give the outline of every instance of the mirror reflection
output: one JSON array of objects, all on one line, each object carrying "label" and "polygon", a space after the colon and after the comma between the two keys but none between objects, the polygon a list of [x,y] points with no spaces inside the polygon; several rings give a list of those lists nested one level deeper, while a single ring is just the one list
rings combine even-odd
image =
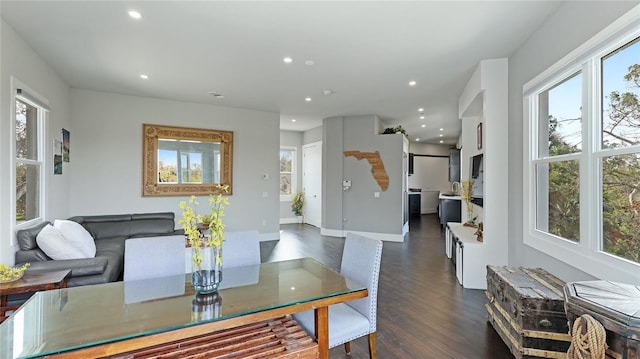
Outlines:
[{"label": "mirror reflection", "polygon": [[218,184],[229,186],[228,194],[232,194],[232,166],[233,132],[216,130],[143,124],[143,196],[205,195],[219,193]]},{"label": "mirror reflection", "polygon": [[158,141],[158,183],[220,183],[220,143],[169,139],[160,138]]}]

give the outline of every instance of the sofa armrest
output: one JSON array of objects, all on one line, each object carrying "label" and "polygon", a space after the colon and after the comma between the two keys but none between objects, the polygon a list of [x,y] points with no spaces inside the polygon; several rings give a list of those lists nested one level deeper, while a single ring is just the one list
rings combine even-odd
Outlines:
[{"label": "sofa armrest", "polygon": [[18,250],[15,254],[15,264],[20,264],[28,262],[33,262],[48,261],[53,260],[45,254],[40,248],[36,248],[29,250]]},{"label": "sofa armrest", "polygon": [[105,270],[109,260],[105,257],[96,257],[94,258],[75,259],[67,260],[52,260],[40,262],[32,262],[28,268],[27,272],[35,273],[40,272],[47,272],[67,269],[71,269],[71,277],[75,277],[102,274]]}]

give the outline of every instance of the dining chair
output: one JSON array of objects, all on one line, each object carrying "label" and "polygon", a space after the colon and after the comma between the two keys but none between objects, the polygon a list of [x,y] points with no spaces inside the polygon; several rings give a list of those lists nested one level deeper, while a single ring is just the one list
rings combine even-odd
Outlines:
[{"label": "dining chair", "polygon": [[[369,355],[371,359],[377,358],[376,347],[376,325],[378,285],[381,257],[383,243],[379,240],[373,239],[353,233],[348,233],[345,242],[340,272],[346,279],[362,285],[366,285],[369,295],[365,298],[329,306],[329,349],[344,343],[345,351],[350,355],[350,341],[368,335]],[[294,314],[294,319],[307,331],[313,333],[315,326],[313,310]]]},{"label": "dining chair", "polygon": [[256,265],[261,263],[259,234],[257,230],[250,230],[246,231],[230,231],[225,233],[225,239],[222,246],[223,268],[233,268],[243,266]]},{"label": "dining chair", "polygon": [[184,277],[185,269],[185,239],[184,235],[176,235],[172,236],[142,237],[125,239],[124,270],[123,278],[125,282],[129,281],[152,278],[167,277],[182,274]]}]

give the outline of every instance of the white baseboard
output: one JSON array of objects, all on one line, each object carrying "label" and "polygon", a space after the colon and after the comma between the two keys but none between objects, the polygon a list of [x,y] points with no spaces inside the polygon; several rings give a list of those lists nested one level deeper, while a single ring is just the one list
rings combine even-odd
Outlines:
[{"label": "white baseboard", "polygon": [[278,232],[273,232],[269,233],[260,233],[259,236],[259,240],[260,242],[264,241],[279,240],[280,238],[280,233]]},{"label": "white baseboard", "polygon": [[346,237],[347,233],[351,232],[372,238],[377,239],[384,241],[397,242],[403,242],[404,238],[403,234],[390,234],[386,233],[366,232],[361,231],[341,230],[336,230],[324,228],[321,228],[321,235],[336,237]]},{"label": "white baseboard", "polygon": [[303,217],[301,216],[297,216],[299,217],[280,218],[279,223],[282,224],[288,224],[303,223]]}]

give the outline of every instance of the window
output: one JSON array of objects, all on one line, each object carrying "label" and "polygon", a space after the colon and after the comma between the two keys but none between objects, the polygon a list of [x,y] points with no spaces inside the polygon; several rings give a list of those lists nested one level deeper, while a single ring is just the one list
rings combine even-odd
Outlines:
[{"label": "window", "polygon": [[291,200],[291,196],[297,191],[296,182],[296,147],[280,147],[280,192],[281,200]]},{"label": "window", "polygon": [[15,139],[14,177],[15,181],[15,222],[17,226],[43,217],[44,187],[44,122],[48,108],[21,90],[17,90],[17,94],[15,98],[15,115],[14,119]]},{"label": "window", "polygon": [[190,140],[158,139],[158,175],[157,182],[165,184],[179,183],[190,184],[212,183],[212,181],[219,181],[220,169],[220,153],[219,144]]},{"label": "window", "polygon": [[525,167],[524,238],[525,243],[594,276],[605,279],[623,281],[631,275],[637,276],[640,270],[640,21],[632,11],[524,86],[525,121],[529,122],[524,135],[528,145]]},{"label": "window", "polygon": [[538,156],[534,161],[536,177],[537,210],[536,227],[540,231],[572,241],[579,242],[580,214],[579,183],[579,164],[581,149],[581,101],[582,95],[581,91],[582,75],[578,73],[538,95],[538,131],[539,137]]}]

